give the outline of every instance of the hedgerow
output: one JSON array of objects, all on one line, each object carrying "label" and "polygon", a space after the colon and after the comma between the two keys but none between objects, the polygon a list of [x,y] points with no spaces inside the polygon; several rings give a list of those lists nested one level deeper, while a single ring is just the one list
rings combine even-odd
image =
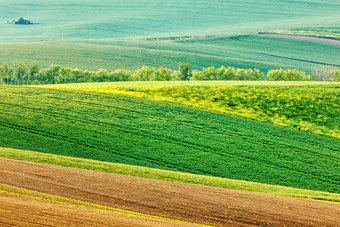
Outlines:
[{"label": "hedgerow", "polygon": [[[128,70],[120,69],[113,71],[109,71],[105,69],[100,69],[97,71],[82,70],[77,68],[74,69],[52,64],[46,69],[40,69],[36,63],[26,64],[28,63],[16,61],[11,64],[3,63],[0,67],[0,84],[17,85],[61,84],[66,83],[99,82],[132,81],[154,81],[205,80],[253,80],[292,81],[311,80],[311,76],[302,71],[290,69],[269,70],[266,75],[257,69],[243,69],[232,67],[224,67],[216,68],[212,66],[198,70],[191,70],[189,63],[184,64],[180,62],[178,70],[172,70],[168,68],[161,67],[157,68],[150,67],[145,65],[134,72]],[[339,70],[335,69],[331,73],[330,81],[339,81]]]}]

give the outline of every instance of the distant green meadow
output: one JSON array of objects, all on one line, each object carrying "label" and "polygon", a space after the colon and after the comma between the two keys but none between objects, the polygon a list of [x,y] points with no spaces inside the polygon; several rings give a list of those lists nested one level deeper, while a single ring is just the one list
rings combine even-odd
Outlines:
[{"label": "distant green meadow", "polygon": [[177,70],[179,62],[189,62],[192,69],[200,70],[204,67],[215,66],[230,66],[238,68],[256,68],[265,73],[270,69],[289,68],[294,68],[305,71],[311,75],[315,69],[321,71],[326,67],[340,66],[340,45],[335,45],[313,42],[272,37],[266,37],[247,35],[239,36],[222,36],[181,40],[164,40],[160,41],[154,40],[98,40],[76,41],[31,41],[0,44],[0,63],[6,62],[10,63],[17,60],[37,63],[42,68],[46,68],[52,64],[90,70],[97,70],[101,68],[112,70],[118,69],[135,70],[145,65],[156,67],[161,66]]},{"label": "distant green meadow", "polygon": [[[134,37],[146,37],[192,35],[219,34],[246,32],[254,32],[316,26],[336,26],[340,20],[340,2],[336,0],[285,1],[275,0],[236,1],[228,0],[223,1],[217,0],[206,1],[200,0],[145,0],[141,1],[135,0],[99,0],[94,2],[87,0],[58,1],[46,0],[32,0],[28,1],[18,0],[12,3],[0,0],[0,42],[23,40],[75,39],[104,39]],[[21,17],[27,19],[36,24],[26,26],[7,24],[7,22]]]},{"label": "distant green meadow", "polygon": [[[257,68],[265,73],[270,69],[287,68],[294,68],[305,71],[309,74],[316,68],[340,66],[340,46],[323,44],[297,40],[288,40],[270,37],[258,37],[249,35],[264,31],[284,30],[305,28],[309,30],[318,29],[324,32],[336,32],[340,22],[340,2],[336,0],[289,1],[269,0],[226,1],[166,0],[162,1],[150,0],[139,1],[135,0],[88,1],[74,0],[48,1],[34,0],[29,1],[19,0],[13,4],[0,0],[0,63],[17,61],[37,62],[43,69],[52,64],[68,67],[92,70],[104,69],[113,70],[117,69],[136,70],[144,65],[176,69],[179,62],[189,62],[194,70],[212,66],[217,67],[221,66],[252,69]],[[15,25],[10,22],[21,17],[31,21],[33,25]]]},{"label": "distant green meadow", "polygon": [[119,95],[85,91],[70,91],[35,87],[13,86],[0,86],[0,147],[5,147],[109,162],[127,164],[211,176],[306,189],[339,193],[340,165],[339,140],[240,118],[178,105]]}]

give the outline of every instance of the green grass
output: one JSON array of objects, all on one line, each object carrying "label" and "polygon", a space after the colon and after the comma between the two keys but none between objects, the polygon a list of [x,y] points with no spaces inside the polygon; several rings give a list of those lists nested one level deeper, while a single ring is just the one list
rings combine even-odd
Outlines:
[{"label": "green grass", "polygon": [[36,152],[6,148],[0,147],[0,157],[39,163],[49,164],[67,167],[83,169],[120,174],[142,177],[152,179],[156,179],[176,182],[193,184],[237,190],[265,193],[277,195],[294,197],[308,199],[335,202],[340,203],[340,194],[300,189],[280,186],[270,185],[252,182],[235,180],[215,177],[169,171],[136,166],[105,162],[55,155],[47,154]]},{"label": "green grass", "polygon": [[[0,19],[0,41],[31,40],[62,39],[101,39],[125,37],[164,36],[202,34],[222,34],[234,32],[257,32],[263,30],[286,29],[299,27],[324,26],[331,26],[338,25],[340,4],[337,0],[290,1],[268,0],[244,1],[218,0],[206,1],[188,0],[184,1],[176,0],[165,0],[161,1],[151,0],[138,1],[134,0],[120,1],[109,1],[100,0],[95,2],[87,0],[76,0],[68,1],[64,0],[54,1],[30,0],[32,1],[17,0],[14,5],[1,0]],[[6,24],[7,20],[19,19],[20,16],[30,20],[36,24],[28,26],[22,26]]]},{"label": "green grass", "polygon": [[156,168],[175,171],[242,180],[314,190],[333,192],[339,193],[340,166],[339,141],[321,136],[314,135],[257,122],[187,107],[124,96],[78,91],[67,91],[34,87],[22,87],[0,86],[1,107],[0,128],[0,146],[68,156]]},{"label": "green grass", "polygon": [[340,129],[339,125],[340,119],[340,83],[322,83],[298,82],[292,83],[272,82],[270,83],[261,81],[256,83],[252,82],[238,82],[232,81],[216,83],[211,82],[191,83],[156,83],[152,86],[145,83],[121,83],[116,85],[116,83],[94,84],[52,85],[44,86],[48,87],[99,92],[126,95],[185,105],[207,110],[218,112],[286,127],[340,139]]},{"label": "green grass", "polygon": [[52,64],[58,64],[62,66],[77,67],[82,69],[95,70],[102,68],[110,70],[123,69],[136,70],[144,65],[148,65],[154,67],[166,67],[177,70],[178,62],[190,62],[192,69],[201,69],[204,67],[213,66],[217,67],[224,66],[232,66],[238,68],[257,68],[266,73],[269,69],[288,68],[294,68],[311,73],[313,68],[317,65],[323,64],[334,65],[339,65],[340,59],[340,46],[320,43],[271,37],[249,36],[220,36],[209,38],[167,41],[120,40],[100,41],[38,41],[7,43],[0,44],[0,63],[5,62],[10,63],[16,60],[38,63],[42,68],[46,68]]}]

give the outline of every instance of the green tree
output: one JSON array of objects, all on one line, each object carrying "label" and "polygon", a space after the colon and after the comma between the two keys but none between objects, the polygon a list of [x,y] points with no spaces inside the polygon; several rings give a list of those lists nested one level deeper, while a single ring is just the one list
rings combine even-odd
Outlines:
[{"label": "green tree", "polygon": [[2,63],[4,64],[0,65],[0,83],[5,84],[13,84],[14,80],[13,71],[10,66],[6,63]]},{"label": "green tree", "polygon": [[74,82],[85,82],[84,79],[85,75],[83,70],[76,68],[74,69],[73,70],[72,68],[71,73],[74,79]]},{"label": "green tree", "polygon": [[69,83],[76,82],[76,78],[72,75],[72,69],[68,67],[62,67],[59,71],[58,77],[57,75],[55,78],[55,83],[59,84],[60,83]]},{"label": "green tree", "polygon": [[217,79],[220,80],[231,80],[235,79],[234,72],[235,74],[235,70],[234,66],[233,68],[229,66],[230,67],[226,68],[223,66],[217,69]]},{"label": "green tree", "polygon": [[339,82],[340,80],[340,70],[339,70],[335,68],[332,72],[331,70],[331,74],[332,76],[330,80],[332,81],[336,81]]},{"label": "green tree", "polygon": [[277,81],[307,81],[311,80],[311,76],[306,74],[305,72],[296,70],[297,69],[291,70],[292,69],[285,70],[282,69],[278,70],[270,70],[268,71],[266,79],[268,80]]},{"label": "green tree", "polygon": [[118,78],[118,81],[128,81],[132,80],[132,72],[130,71],[125,70],[121,69],[118,69],[113,72],[115,73],[117,78]]},{"label": "green tree", "polygon": [[179,73],[182,80],[189,80],[191,76],[190,64],[188,63],[181,63],[180,61],[179,66]]},{"label": "green tree", "polygon": [[59,72],[61,68],[59,65],[55,65],[53,64],[49,66],[50,67],[46,69],[44,73],[44,77],[42,79],[44,80],[41,82],[45,83],[49,83],[53,84],[55,83],[55,79],[58,77],[59,73]]},{"label": "green tree", "polygon": [[27,82],[29,77],[28,64],[26,62],[14,61],[13,64],[13,68],[15,83],[15,84],[19,85],[28,83]]},{"label": "green tree", "polygon": [[179,71],[176,70],[172,72],[171,76],[171,80],[174,81],[181,81],[182,79]]},{"label": "green tree", "polygon": [[142,65],[144,66],[140,69],[138,69],[134,75],[134,79],[138,81],[148,81],[152,79],[152,76],[155,70],[155,69],[148,66]]},{"label": "green tree", "polygon": [[157,69],[153,72],[152,76],[152,80],[155,81],[167,81],[171,80],[171,76],[172,70],[167,68],[166,68],[161,67]]},{"label": "green tree", "polygon": [[28,77],[28,83],[32,83],[32,81],[34,81],[36,77],[40,70],[38,65],[34,62],[33,62],[29,65],[28,72],[29,70]]},{"label": "green tree", "polygon": [[212,67],[203,68],[203,70],[202,71],[194,70],[192,72],[192,76],[194,80],[216,80],[217,78],[217,73],[215,67],[211,66]]},{"label": "green tree", "polygon": [[100,69],[100,70],[96,72],[95,81],[98,82],[104,82],[108,80],[109,74],[108,70],[104,69]]}]

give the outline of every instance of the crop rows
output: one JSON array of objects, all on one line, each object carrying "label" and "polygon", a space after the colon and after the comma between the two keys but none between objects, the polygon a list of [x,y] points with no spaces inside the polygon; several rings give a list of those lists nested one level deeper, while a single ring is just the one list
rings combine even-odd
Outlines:
[{"label": "crop rows", "polygon": [[214,176],[324,191],[339,192],[338,186],[340,177],[339,154],[340,147],[337,140],[225,115],[181,106],[130,97],[106,94],[76,91],[65,91],[37,88],[13,87],[1,86],[0,91],[0,146],[105,161],[114,162]]},{"label": "crop rows", "polygon": [[[186,105],[228,114],[291,128],[303,131],[340,139],[339,117],[340,115],[340,86],[335,83],[331,85],[289,86],[189,86],[181,86],[123,87],[100,88],[96,91],[108,92],[111,89],[117,93],[122,92],[134,96]],[[85,90],[90,90],[93,88],[82,88]]]}]

